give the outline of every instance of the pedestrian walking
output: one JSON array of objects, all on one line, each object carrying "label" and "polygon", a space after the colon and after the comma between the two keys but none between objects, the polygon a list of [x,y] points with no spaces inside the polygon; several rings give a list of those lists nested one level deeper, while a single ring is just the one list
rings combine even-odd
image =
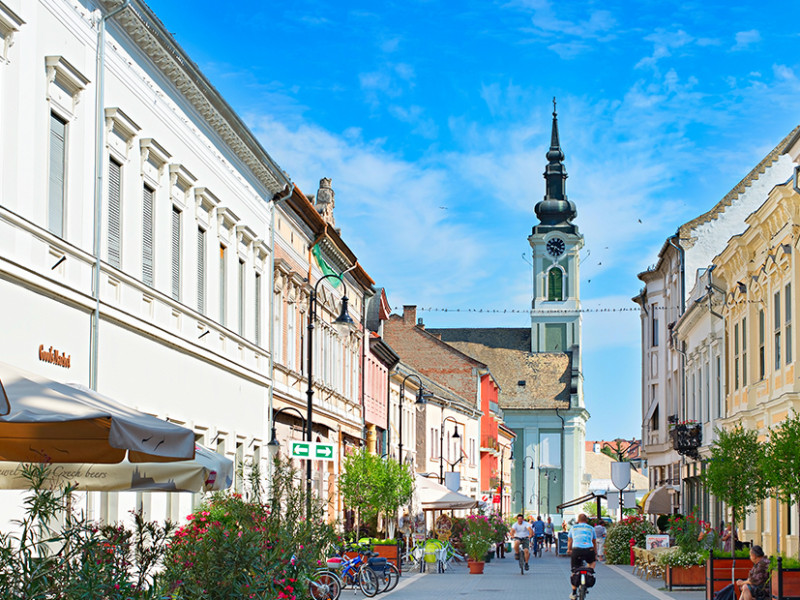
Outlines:
[{"label": "pedestrian walking", "polygon": [[553,543],[554,539],[554,526],[552,522],[551,517],[548,516],[545,525],[545,551],[549,552]]},{"label": "pedestrian walking", "polygon": [[604,560],[604,544],[607,533],[607,530],[602,519],[598,518],[596,521],[594,528],[596,537],[597,557],[598,560]]}]

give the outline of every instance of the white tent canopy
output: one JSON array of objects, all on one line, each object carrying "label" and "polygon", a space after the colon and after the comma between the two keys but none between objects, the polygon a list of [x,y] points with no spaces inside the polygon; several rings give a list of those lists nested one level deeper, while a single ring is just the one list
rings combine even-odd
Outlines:
[{"label": "white tent canopy", "polygon": [[64,384],[32,374],[0,362],[0,461],[109,464],[122,462],[124,458],[134,463],[186,460],[194,457],[194,434],[191,430],[168,422],[125,406],[79,384]]},{"label": "white tent canopy", "polygon": [[649,514],[670,514],[672,511],[672,499],[669,487],[664,485],[656,488],[649,493],[644,499],[643,508],[644,513]]},{"label": "white tent canopy", "polygon": [[455,492],[451,491],[444,486],[433,480],[417,474],[416,479],[417,492],[420,502],[422,510],[445,510],[470,509],[478,506],[478,501],[468,496]]},{"label": "white tent canopy", "polygon": [[[146,491],[191,492],[225,490],[233,483],[233,462],[217,453],[198,445],[195,449],[195,459],[184,461],[148,463],[131,463],[127,460],[114,464],[61,463],[49,465],[46,486],[53,488],[62,488],[68,485],[76,485],[76,491]],[[0,489],[12,490],[29,489],[30,483],[22,476],[24,463],[1,461],[0,466]]]}]

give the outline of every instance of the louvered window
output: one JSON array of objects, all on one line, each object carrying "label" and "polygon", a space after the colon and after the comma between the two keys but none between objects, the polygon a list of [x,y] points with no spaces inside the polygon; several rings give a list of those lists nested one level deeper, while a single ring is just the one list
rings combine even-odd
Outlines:
[{"label": "louvered window", "polygon": [[172,248],[171,281],[171,290],[173,299],[180,300],[181,277],[181,212],[177,207],[173,206],[172,215]]},{"label": "louvered window", "polygon": [[244,334],[245,320],[245,262],[239,259],[238,280],[238,332],[242,337]]},{"label": "louvered window", "polygon": [[108,206],[107,229],[108,260],[109,264],[117,268],[120,268],[121,228],[121,183],[122,167],[120,163],[113,159],[110,159],[108,169]]},{"label": "louvered window", "polygon": [[154,284],[154,255],[153,232],[153,216],[154,190],[147,186],[143,186],[142,209],[142,230],[143,234],[142,241],[142,277],[145,284],[152,287]]},{"label": "louvered window", "polygon": [[65,192],[65,180],[66,142],[67,126],[65,121],[51,113],[50,126],[49,171],[48,208],[48,230],[55,235],[63,237]]},{"label": "louvered window", "polygon": [[226,288],[227,284],[226,259],[226,247],[220,244],[219,257],[219,276],[220,286],[219,290],[220,298],[220,313],[219,320],[220,324],[224,326],[226,323],[226,311],[227,305]]},{"label": "louvered window", "polygon": [[198,291],[197,306],[199,312],[205,315],[206,307],[206,232],[202,228],[198,228],[197,237],[197,287]]},{"label": "louvered window", "polygon": [[255,275],[255,314],[254,318],[255,332],[255,344],[259,346],[261,345],[261,291],[261,275],[257,272]]}]

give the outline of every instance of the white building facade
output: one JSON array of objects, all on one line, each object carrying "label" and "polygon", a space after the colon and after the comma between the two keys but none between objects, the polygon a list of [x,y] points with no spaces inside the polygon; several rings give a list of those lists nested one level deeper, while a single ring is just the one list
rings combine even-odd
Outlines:
[{"label": "white building facade", "polygon": [[[53,379],[83,383],[125,404],[194,429],[200,442],[230,457],[238,466],[263,460],[268,428],[269,352],[270,202],[288,186],[287,178],[143,2],[108,0],[1,0],[0,5],[0,290],[4,305],[0,320],[5,342],[0,349],[0,360]],[[113,521],[138,504],[150,518],[180,518],[198,501],[189,494],[88,494],[84,500],[90,517]],[[70,357],[68,369],[39,360],[39,347],[53,348]],[[103,46],[97,46],[101,29],[105,29]],[[233,487],[241,489],[244,483],[237,477]]]},{"label": "white building facade", "polygon": [[[691,305],[692,282],[701,280],[716,255],[724,249],[729,239],[743,230],[747,216],[761,206],[774,186],[784,183],[792,174],[792,161],[786,153],[787,146],[797,133],[796,128],[722,199],[706,212],[681,226],[663,245],[656,264],[637,276],[645,285],[633,300],[641,308],[642,355],[642,443],[650,474],[651,488],[655,494],[661,489],[671,494],[673,510],[689,511],[703,493],[698,491],[700,471],[699,463],[676,453],[670,434],[670,428],[685,420],[707,418],[700,412],[706,400],[713,406],[714,392],[706,393],[705,382],[701,387],[701,403],[698,408],[697,372],[699,368],[704,383],[707,373],[709,391],[714,381],[724,382],[724,355],[718,366],[717,358],[723,350],[693,348],[692,356],[687,355],[686,342],[717,334],[710,331],[698,338],[690,330],[694,329],[693,316],[683,319],[683,339],[676,339],[676,325]],[[703,431],[703,446],[714,430],[710,419]],[[698,289],[694,300],[704,293]],[[709,419],[715,414],[709,409]]]}]

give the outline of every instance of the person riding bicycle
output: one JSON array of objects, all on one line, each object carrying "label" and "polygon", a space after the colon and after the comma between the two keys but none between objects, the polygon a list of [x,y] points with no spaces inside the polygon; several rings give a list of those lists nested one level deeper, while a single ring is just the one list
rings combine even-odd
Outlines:
[{"label": "person riding bicycle", "polygon": [[511,528],[515,543],[514,548],[515,556],[518,560],[521,545],[524,550],[525,564],[525,569],[529,571],[529,541],[532,533],[532,529],[529,523],[524,520],[524,516],[522,514],[518,514],[516,523],[512,524]]},{"label": "person riding bicycle", "polygon": [[[571,566],[573,571],[581,567],[584,560],[590,569],[594,569],[596,562],[596,536],[594,528],[588,522],[588,516],[582,513],[578,515],[578,522],[569,530],[568,539],[567,554],[571,554]],[[575,600],[577,587],[571,583],[572,587],[572,592],[570,599]]]},{"label": "person riding bicycle", "polygon": [[541,515],[537,515],[537,519],[532,525],[533,532],[534,550],[534,555],[537,555],[540,547],[543,546],[544,541],[545,529],[545,524],[542,519]]}]

